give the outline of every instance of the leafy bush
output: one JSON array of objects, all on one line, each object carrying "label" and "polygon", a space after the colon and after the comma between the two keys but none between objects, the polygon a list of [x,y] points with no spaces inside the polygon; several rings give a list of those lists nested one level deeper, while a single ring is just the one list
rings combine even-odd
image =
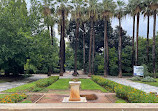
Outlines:
[{"label": "leafy bush", "polygon": [[22,100],[27,98],[27,95],[23,94],[19,94],[15,93],[15,94],[8,95],[3,97],[3,98],[0,99],[0,103],[16,103],[22,101]]},{"label": "leafy bush", "polygon": [[156,96],[152,94],[147,94],[144,92],[136,89],[129,86],[125,86],[112,81],[111,81],[99,76],[92,76],[92,80],[99,84],[100,85],[104,87],[108,87],[109,88],[114,92],[115,92],[117,97],[124,99],[131,103],[158,103],[158,98],[154,97]]},{"label": "leafy bush", "polygon": [[128,80],[137,81],[141,81],[141,77],[137,76],[133,77],[130,79]]},{"label": "leafy bush", "polygon": [[148,76],[144,78],[140,81],[145,82],[157,82],[155,79],[149,76]]},{"label": "leafy bush", "polygon": [[144,76],[148,76],[149,73],[147,65],[143,64],[142,66],[144,67]]},{"label": "leafy bush", "polygon": [[25,92],[29,92],[34,91],[36,92],[37,90],[40,91],[39,89],[41,89],[42,91],[43,88],[48,86],[57,81],[59,78],[58,76],[53,76],[48,78],[42,79],[41,79],[37,81],[30,83],[19,86],[14,88],[3,91],[4,92],[23,92],[21,93]]},{"label": "leafy bush", "polygon": [[[152,73],[148,73],[146,76],[154,77],[154,74]],[[156,77],[158,78],[158,73],[156,73]]]},{"label": "leafy bush", "polygon": [[38,92],[44,89],[39,87],[35,87],[30,91],[34,92]]},{"label": "leafy bush", "polygon": [[36,82],[36,86],[40,88],[42,87],[46,87],[50,85],[59,79],[59,77],[57,76],[53,76],[51,77],[39,80]]}]

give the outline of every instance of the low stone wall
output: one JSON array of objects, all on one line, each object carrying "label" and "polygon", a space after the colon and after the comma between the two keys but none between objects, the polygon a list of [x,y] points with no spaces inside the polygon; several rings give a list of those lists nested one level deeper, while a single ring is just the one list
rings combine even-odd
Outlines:
[{"label": "low stone wall", "polygon": [[144,104],[140,103],[138,104],[122,103],[124,104],[116,103],[112,103],[108,104],[102,103],[56,103],[50,104],[52,103],[47,104],[43,103],[39,104],[22,103],[24,104],[18,103],[20,104],[0,104],[0,111],[158,111],[158,104]]}]

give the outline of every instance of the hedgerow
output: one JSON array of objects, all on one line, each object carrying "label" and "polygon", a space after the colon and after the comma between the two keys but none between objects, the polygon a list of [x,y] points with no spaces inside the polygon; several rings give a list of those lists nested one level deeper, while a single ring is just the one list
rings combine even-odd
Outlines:
[{"label": "hedgerow", "polygon": [[158,103],[158,98],[153,94],[148,94],[144,92],[137,89],[133,88],[129,86],[122,85],[112,81],[104,78],[100,76],[92,76],[92,80],[94,81],[103,87],[107,89],[107,87],[110,91],[115,92],[117,97],[124,99],[131,103]]}]

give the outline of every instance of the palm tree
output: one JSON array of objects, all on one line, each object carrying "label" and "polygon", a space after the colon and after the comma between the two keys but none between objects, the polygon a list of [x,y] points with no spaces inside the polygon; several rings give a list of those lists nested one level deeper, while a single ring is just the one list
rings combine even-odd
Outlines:
[{"label": "palm tree", "polygon": [[83,2],[82,0],[73,0],[75,1],[72,0],[73,6],[76,8],[72,11],[71,15],[72,17],[76,22],[76,31],[75,46],[75,50],[74,65],[74,71],[73,75],[76,76],[78,75],[77,68],[77,54],[78,42],[79,38],[78,40],[79,30],[81,19],[81,15],[82,9],[81,4],[82,6]]},{"label": "palm tree", "polygon": [[49,7],[50,3],[50,0],[43,0],[44,3],[43,12],[45,18],[44,19],[45,24],[47,24],[47,26],[48,32],[50,30],[49,25],[50,25],[51,11]]},{"label": "palm tree", "polygon": [[141,10],[142,6],[142,0],[135,0],[133,1],[135,5],[134,11],[135,10],[134,12],[137,16],[137,26],[136,39],[136,56],[135,65],[138,65],[138,44],[139,30],[139,25],[140,13],[142,9]]},{"label": "palm tree", "polygon": [[[94,51],[93,53],[93,60],[91,59],[92,53],[91,55],[92,49],[92,40],[93,42],[94,40],[94,32],[93,34],[94,30],[94,22],[97,18],[98,17],[97,13],[98,15],[97,10],[98,6],[96,5],[98,5],[97,0],[89,0],[88,4],[89,2],[88,13],[90,21],[90,26],[91,24],[90,28],[91,27],[90,35],[90,39],[89,52],[89,70],[88,75],[91,76],[92,74],[92,66],[94,68]],[[94,41],[93,44],[93,51],[95,50],[94,43]]]},{"label": "palm tree", "polygon": [[124,9],[125,3],[122,1],[118,0],[117,2],[118,8],[116,11],[116,16],[119,20],[119,39],[118,50],[118,54],[119,58],[118,56],[119,61],[118,59],[119,63],[119,72],[118,77],[121,78],[122,76],[122,37],[121,32],[122,34],[121,20],[124,15]]},{"label": "palm tree", "polygon": [[67,0],[63,0],[65,1],[59,1],[61,2],[60,6],[57,7],[57,14],[60,18],[60,23],[59,21],[61,30],[59,31],[61,31],[60,35],[61,33],[60,42],[60,76],[63,76],[64,70],[65,69],[64,66],[65,61],[64,63],[65,59],[65,26],[66,18],[68,15],[70,8],[71,7],[67,7],[65,4],[67,3]]},{"label": "palm tree", "polygon": [[[51,14],[54,14],[54,10],[56,10],[52,7],[50,10],[50,0],[46,0],[42,1],[44,2],[43,12],[44,16],[44,21],[47,26],[49,33],[51,41],[51,45],[53,45],[53,27],[55,23],[55,20],[54,15],[52,18]],[[51,76],[52,71],[52,67],[50,65],[48,68],[48,76]],[[50,32],[50,27],[51,29],[51,35]]]},{"label": "palm tree", "polygon": [[110,17],[112,17],[113,14],[116,7],[115,1],[114,3],[113,0],[103,0],[102,7],[103,5],[102,10],[102,15],[104,22],[104,74],[105,78],[108,74],[109,70],[108,71],[109,61],[109,55],[108,44],[108,40],[107,27],[107,23]]},{"label": "palm tree", "polygon": [[129,15],[133,16],[133,32],[132,45],[132,59],[131,63],[132,61],[132,66],[134,66],[135,62],[135,58],[134,60],[135,56],[135,46],[134,48],[135,44],[134,46],[135,42],[135,15],[136,17],[135,10],[135,2],[132,0],[128,0],[129,3],[128,4],[126,8],[126,10],[125,14],[131,14]]},{"label": "palm tree", "polygon": [[158,0],[157,0],[150,2],[150,6],[149,7],[153,12],[154,23],[153,26],[153,47],[152,52],[153,64],[153,68],[154,78],[156,78],[156,74],[155,61],[156,58],[155,57],[156,53],[155,55],[156,52],[155,47],[155,38],[156,24],[156,13],[158,6]]},{"label": "palm tree", "polygon": [[85,29],[86,27],[86,23],[88,19],[87,12],[87,7],[82,7],[82,11],[80,12],[82,12],[81,17],[82,26],[83,38],[83,70],[85,74],[86,72],[86,64],[85,66],[86,62],[86,57],[85,53],[86,53],[85,47],[86,47],[85,41],[85,37],[86,29]]},{"label": "palm tree", "polygon": [[147,38],[146,45],[147,43],[146,50],[147,48],[146,53],[147,56],[146,59],[147,65],[149,62],[149,30],[150,26],[149,28],[150,22],[150,17],[152,14],[152,12],[149,7],[150,3],[150,0],[146,0],[142,3],[144,3],[144,8],[142,14],[143,12],[145,18],[147,15]]}]

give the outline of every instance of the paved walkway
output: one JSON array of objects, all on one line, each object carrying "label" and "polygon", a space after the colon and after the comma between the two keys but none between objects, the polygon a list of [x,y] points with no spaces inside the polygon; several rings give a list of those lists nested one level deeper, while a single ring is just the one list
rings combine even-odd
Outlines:
[{"label": "paved walkway", "polygon": [[46,75],[42,74],[34,74],[33,76],[25,79],[12,82],[10,82],[0,83],[0,92],[5,90],[20,86],[30,82],[45,78],[47,78],[47,75],[45,74]]},{"label": "paved walkway", "polygon": [[[25,79],[12,82],[10,82],[0,83],[0,92],[5,90],[17,87],[25,84],[31,82],[41,79],[49,77],[45,74],[34,74],[33,76]],[[82,70],[80,70],[78,71],[79,75],[80,76],[74,77],[76,76],[72,76],[73,71],[71,71],[65,72],[63,76],[59,78],[90,78],[88,76],[84,74]],[[60,74],[52,74],[52,76],[57,76]]]},{"label": "paved walkway", "polygon": [[87,76],[89,75],[83,74],[85,73],[81,70],[76,71],[79,73],[79,76],[74,76],[72,75],[74,71],[68,71],[64,73],[62,77],[60,77],[60,79],[67,78],[73,79],[74,78],[86,78],[84,79],[89,78],[91,78]]},{"label": "paved walkway", "polygon": [[153,92],[157,92],[158,94],[158,87],[153,86],[146,84],[135,82],[128,80],[126,79],[128,78],[120,78],[108,77],[107,79],[111,80],[118,83],[128,86],[130,86],[137,89],[141,90],[147,93]]}]

